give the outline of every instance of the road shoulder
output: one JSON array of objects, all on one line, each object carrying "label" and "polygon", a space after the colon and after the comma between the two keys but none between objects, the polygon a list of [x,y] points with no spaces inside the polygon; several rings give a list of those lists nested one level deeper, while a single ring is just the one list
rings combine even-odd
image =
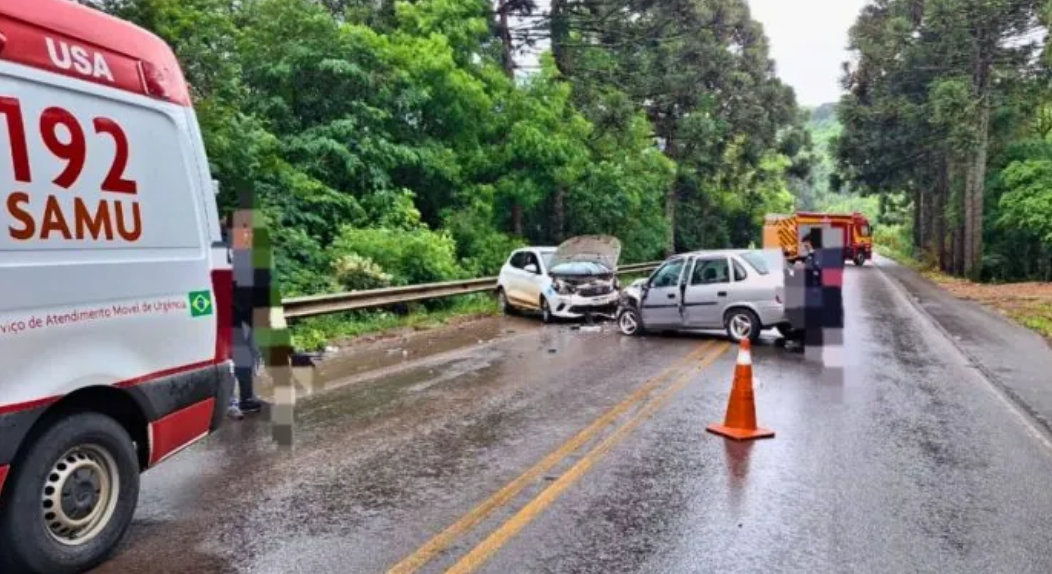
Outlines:
[{"label": "road shoulder", "polygon": [[1048,432],[1052,433],[1052,349],[1040,335],[1013,322],[994,311],[974,302],[959,299],[915,271],[888,259],[882,257],[875,261],[877,268],[906,291],[917,308],[928,316],[970,361],[979,370],[1022,408],[1037,420]]}]

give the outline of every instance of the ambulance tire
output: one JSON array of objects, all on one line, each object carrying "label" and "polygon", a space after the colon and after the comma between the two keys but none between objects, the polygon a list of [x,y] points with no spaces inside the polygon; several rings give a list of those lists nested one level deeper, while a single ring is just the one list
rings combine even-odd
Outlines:
[{"label": "ambulance tire", "polygon": [[[0,505],[0,571],[6,574],[39,573],[69,574],[87,571],[105,561],[123,538],[133,518],[139,495],[140,468],[132,439],[122,425],[111,418],[97,413],[83,412],[61,418],[37,435],[12,466]],[[55,519],[45,498],[51,483],[77,488],[82,496],[88,483],[101,486],[100,475],[110,478],[110,488],[100,488],[99,492],[106,492],[113,504],[104,504],[101,496],[91,497],[102,515],[93,528],[96,532],[86,541],[73,546],[56,540],[63,535],[54,531],[47,521]],[[59,473],[69,470],[70,474],[63,476]],[[73,466],[83,470],[72,471]]]},{"label": "ambulance tire", "polygon": [[864,252],[860,252],[855,255],[854,262],[856,266],[860,267],[865,265],[866,260],[866,256]]}]

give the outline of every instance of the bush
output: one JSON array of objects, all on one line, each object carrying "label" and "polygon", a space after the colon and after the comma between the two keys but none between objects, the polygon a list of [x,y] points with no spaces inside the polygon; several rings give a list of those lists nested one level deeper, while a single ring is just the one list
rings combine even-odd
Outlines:
[{"label": "bush", "polygon": [[909,258],[913,256],[911,232],[908,226],[898,225],[881,225],[874,227],[873,240],[875,247],[879,247],[887,250],[896,255]]},{"label": "bush", "polygon": [[335,242],[333,248],[335,256],[339,259],[357,255],[359,264],[364,259],[377,266],[390,277],[389,283],[393,285],[411,285],[469,278],[456,262],[456,246],[452,238],[446,232],[435,232],[422,227],[410,230],[373,228],[365,229],[345,227]]},{"label": "bush", "polygon": [[336,279],[344,289],[352,291],[359,290],[377,289],[389,286],[392,280],[391,275],[385,273],[383,269],[369,258],[363,257],[355,253],[340,256],[333,264]]}]

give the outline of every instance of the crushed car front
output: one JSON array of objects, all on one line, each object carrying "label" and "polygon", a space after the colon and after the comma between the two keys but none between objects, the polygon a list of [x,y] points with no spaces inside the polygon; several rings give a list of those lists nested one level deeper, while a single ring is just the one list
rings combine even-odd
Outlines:
[{"label": "crushed car front", "polygon": [[620,296],[620,287],[617,277],[617,265],[620,253],[620,242],[615,238],[607,236],[583,236],[574,238],[560,245],[552,259],[549,271],[552,281],[547,295],[552,312],[557,316],[567,318],[580,318],[589,314],[610,317],[615,316]]}]

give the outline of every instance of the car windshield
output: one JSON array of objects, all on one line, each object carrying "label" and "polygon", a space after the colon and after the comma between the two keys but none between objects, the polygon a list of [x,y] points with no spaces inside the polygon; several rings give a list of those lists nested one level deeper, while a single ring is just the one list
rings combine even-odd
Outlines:
[{"label": "car windshield", "polygon": [[544,267],[546,269],[551,269],[551,262],[555,254],[555,251],[544,251],[540,253],[541,257],[543,261]]},{"label": "car windshield", "polygon": [[757,251],[742,252],[740,256],[762,275],[768,274],[769,270],[766,259],[762,253]]}]

